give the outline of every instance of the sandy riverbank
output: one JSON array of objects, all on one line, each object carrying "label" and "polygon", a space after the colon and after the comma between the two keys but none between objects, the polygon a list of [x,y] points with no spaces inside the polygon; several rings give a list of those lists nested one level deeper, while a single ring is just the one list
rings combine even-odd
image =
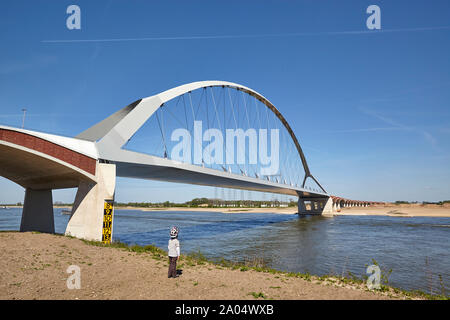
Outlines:
[{"label": "sandy riverbank", "polygon": [[436,205],[428,204],[424,205],[418,204],[401,204],[399,205],[389,204],[384,206],[362,207],[343,208],[340,212],[336,213],[338,215],[379,215],[397,217],[450,217],[450,205]]},{"label": "sandy riverbank", "polygon": [[[255,299],[253,293],[268,299],[387,299],[392,298],[385,294],[368,291],[364,285],[348,284],[338,284],[326,281],[320,281],[313,276],[311,281],[278,273],[234,270],[206,263],[201,265],[188,263],[187,257],[183,257],[177,266],[182,269],[182,275],[175,279],[167,279],[167,257],[160,258],[148,252],[140,253],[118,248],[94,246],[77,239],[64,236],[26,232],[0,232],[0,250],[1,254],[0,265],[0,299],[185,299]],[[66,271],[70,265],[78,265],[81,269],[81,289],[68,289],[66,284],[69,275]]]},{"label": "sandy riverbank", "polygon": [[[428,204],[424,205],[414,204],[404,204],[400,205],[389,204],[383,205],[368,207],[362,207],[342,208],[340,212],[335,212],[334,215],[377,215],[402,217],[450,217],[450,205],[432,205]],[[157,208],[120,207],[119,209],[150,211],[181,211],[214,212],[220,212],[228,214],[233,213],[266,213],[289,214],[297,214],[298,210],[297,207],[277,208],[203,208],[181,207]]]}]

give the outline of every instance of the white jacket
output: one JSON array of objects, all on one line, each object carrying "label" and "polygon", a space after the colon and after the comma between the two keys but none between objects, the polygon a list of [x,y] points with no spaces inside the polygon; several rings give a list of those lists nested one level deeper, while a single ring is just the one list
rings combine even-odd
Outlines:
[{"label": "white jacket", "polygon": [[176,257],[180,256],[180,244],[178,239],[170,239],[168,245],[168,256],[171,257]]}]

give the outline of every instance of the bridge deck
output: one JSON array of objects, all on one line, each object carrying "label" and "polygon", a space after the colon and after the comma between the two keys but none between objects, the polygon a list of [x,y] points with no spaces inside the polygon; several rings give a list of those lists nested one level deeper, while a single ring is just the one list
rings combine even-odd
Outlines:
[{"label": "bridge deck", "polygon": [[25,188],[30,188],[35,190],[67,188],[78,187],[80,181],[95,180],[96,160],[74,151],[41,138],[20,132],[10,130],[0,129],[0,175],[15,182]]}]

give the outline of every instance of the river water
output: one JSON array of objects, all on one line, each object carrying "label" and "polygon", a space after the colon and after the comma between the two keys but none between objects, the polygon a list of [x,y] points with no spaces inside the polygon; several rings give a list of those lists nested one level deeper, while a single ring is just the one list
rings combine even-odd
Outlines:
[{"label": "river water", "polygon": [[[115,210],[113,240],[131,244],[153,244],[166,250],[169,237],[169,230],[172,225],[177,225],[180,229],[179,239],[183,253],[199,251],[208,258],[238,261],[263,259],[267,266],[284,271],[308,273],[316,275],[332,274],[337,275],[346,275],[350,272],[360,278],[366,274],[366,268],[375,259],[384,271],[392,270],[389,279],[389,285],[410,290],[420,290],[427,293],[440,294],[445,290],[446,295],[450,293],[450,218],[363,216],[337,216],[332,218],[262,213],[250,213],[228,214],[213,212],[171,212],[163,211]],[[20,230],[21,208],[0,209],[0,230]],[[57,233],[64,233],[69,216],[61,214],[61,209],[55,209],[55,228]]]}]

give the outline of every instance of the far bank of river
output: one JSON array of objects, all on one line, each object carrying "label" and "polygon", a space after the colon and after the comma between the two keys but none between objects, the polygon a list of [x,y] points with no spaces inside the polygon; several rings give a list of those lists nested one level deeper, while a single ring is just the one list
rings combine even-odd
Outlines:
[{"label": "far bank of river", "polygon": [[[372,215],[379,216],[406,217],[450,217],[450,204],[441,205],[427,204],[423,205],[419,204],[389,204],[385,205],[379,205],[368,207],[361,207],[341,208],[339,212],[334,212],[335,216],[346,215],[359,215],[368,216]],[[198,207],[146,207],[124,206],[116,206],[115,210],[130,210],[153,211],[179,211],[202,212],[239,213],[260,213],[283,214],[298,214],[297,207],[275,207],[257,208],[253,207],[245,208],[220,208]],[[2,209],[14,209],[12,208],[22,209],[24,206],[7,206]],[[71,209],[71,206],[54,206],[55,209]]]},{"label": "far bank of river", "polygon": [[[343,208],[338,212],[333,213],[336,215],[369,215],[403,217],[450,217],[450,205],[400,205],[388,204],[369,207],[361,207]],[[278,207],[272,208],[219,208],[197,207],[169,207],[165,208],[132,207],[126,206],[128,207],[116,207],[116,209],[121,210],[163,211],[183,211],[206,212],[237,213],[264,213],[287,214],[297,214],[297,207],[288,207],[282,208]]]}]

